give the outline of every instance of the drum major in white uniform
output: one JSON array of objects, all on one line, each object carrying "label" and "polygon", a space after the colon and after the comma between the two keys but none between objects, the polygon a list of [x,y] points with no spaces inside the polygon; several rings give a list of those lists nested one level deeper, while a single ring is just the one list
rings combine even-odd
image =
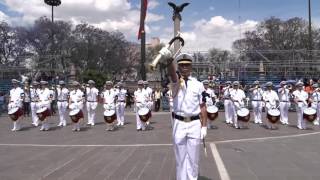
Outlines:
[{"label": "drum major in white uniform", "polygon": [[95,112],[98,105],[99,91],[98,89],[93,86],[95,86],[95,82],[92,80],[90,80],[88,81],[89,87],[86,87],[86,106],[88,115],[88,119],[87,124],[93,126],[95,125],[96,112]]}]

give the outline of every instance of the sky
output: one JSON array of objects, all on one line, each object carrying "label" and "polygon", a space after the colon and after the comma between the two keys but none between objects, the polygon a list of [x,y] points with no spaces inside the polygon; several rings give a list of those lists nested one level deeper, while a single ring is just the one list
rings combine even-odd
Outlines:
[{"label": "sky", "polygon": [[[258,23],[272,16],[278,17],[284,20],[294,17],[300,17],[308,20],[308,0],[170,0],[177,4],[181,4],[185,2],[190,2],[190,5],[186,7],[182,13],[181,33],[186,42],[184,50],[191,51],[206,51],[213,47],[221,49],[231,49],[233,41],[242,37],[244,32],[255,28]],[[113,31],[117,30],[123,32],[128,40],[139,43],[137,39],[137,32],[139,27],[140,13],[140,0],[61,0],[62,4],[54,10],[55,19],[64,20],[69,21],[74,24],[85,22],[109,31]],[[43,0],[0,0],[0,21],[5,21],[14,26],[30,26],[38,17],[45,16],[51,17],[51,8],[45,4]],[[173,30],[172,11],[168,4],[168,0],[149,0],[146,24],[146,36],[148,41],[153,37],[159,37],[162,43],[167,43],[173,36]],[[311,0],[312,6],[312,18],[314,27],[320,27],[320,0]]]}]

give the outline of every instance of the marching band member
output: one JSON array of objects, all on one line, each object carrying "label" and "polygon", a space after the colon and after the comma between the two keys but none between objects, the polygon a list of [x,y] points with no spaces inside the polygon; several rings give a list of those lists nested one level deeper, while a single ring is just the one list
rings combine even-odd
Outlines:
[{"label": "marching band member", "polygon": [[[105,85],[105,89],[104,90],[101,94],[101,98],[103,101],[103,106],[105,110],[116,110],[116,104],[117,96],[116,92],[112,86],[113,83],[110,81],[106,81]],[[115,129],[114,122],[107,124],[107,131],[113,131]]]},{"label": "marching band member", "polygon": [[119,90],[117,94],[118,98],[117,99],[117,106],[116,104],[117,110],[117,122],[118,120],[117,126],[124,126],[124,117],[126,101],[127,91],[124,87],[124,84],[121,82],[119,82]]},{"label": "marching band member", "polygon": [[296,87],[297,89],[293,92],[294,98],[294,102],[296,103],[297,117],[297,128],[301,130],[304,129],[306,129],[306,123],[303,117],[303,112],[306,107],[307,109],[308,104],[307,103],[308,97],[308,93],[303,90],[303,82],[300,81],[296,83]]},{"label": "marching band member", "polygon": [[316,83],[311,86],[315,89],[314,90],[311,96],[312,102],[312,108],[316,109],[317,113],[317,117],[315,121],[313,123],[318,126],[319,125],[320,113],[320,88],[319,88],[317,83]]},{"label": "marching band member", "polygon": [[51,112],[51,101],[52,95],[49,89],[48,88],[48,82],[46,81],[40,81],[41,87],[40,91],[39,92],[39,98],[38,107],[41,108],[46,107],[50,113],[49,112],[49,116],[42,121],[42,125],[40,129],[40,131],[48,131],[50,129],[48,121],[49,117],[52,115]]},{"label": "marching band member", "polygon": [[51,114],[54,115],[56,114],[55,107],[56,95],[55,88],[57,88],[53,86],[48,90],[50,91],[51,103],[50,104]]},{"label": "marching band member", "polygon": [[259,81],[254,81],[253,86],[253,87],[248,90],[252,93],[252,104],[254,119],[254,123],[257,124],[262,124],[262,117],[263,99],[263,91],[260,87],[260,85]]},{"label": "marching band member", "polygon": [[226,86],[222,89],[224,102],[225,116],[227,125],[228,124],[232,124],[233,122],[234,115],[233,108],[233,104],[231,100],[231,93],[229,93],[233,90],[231,86],[231,82],[229,81],[227,81],[226,84]]},{"label": "marching band member", "polygon": [[[267,88],[263,94],[263,99],[265,103],[266,111],[266,113],[271,109],[277,108],[277,102],[279,102],[279,98],[276,92],[272,89],[273,87],[273,83],[271,82],[267,82],[266,85]],[[266,125],[268,129],[273,129],[273,127],[272,123],[269,122],[269,120],[266,120]]]},{"label": "marching band member", "polygon": [[86,87],[86,100],[87,100],[86,104],[88,116],[88,120],[87,124],[93,126],[95,125],[95,116],[96,112],[95,111],[97,107],[98,103],[99,94],[99,90],[96,88],[95,87],[95,82],[92,80],[90,80],[88,81],[89,87]]},{"label": "marching band member", "polygon": [[138,87],[136,91],[134,93],[135,110],[136,114],[136,125],[137,131],[146,130],[146,124],[140,120],[140,118],[138,112],[140,108],[144,107],[148,107],[148,98],[149,96],[147,91],[143,90],[144,81],[143,80],[139,80],[138,83]]},{"label": "marching band member", "polygon": [[57,105],[59,116],[59,120],[60,120],[58,125],[59,127],[64,126],[66,126],[66,112],[68,105],[69,91],[65,86],[65,82],[63,81],[59,81],[59,86],[61,87],[57,87],[56,92],[57,90]]},{"label": "marching band member", "polygon": [[152,116],[152,108],[154,99],[153,96],[153,92],[152,88],[149,87],[149,85],[148,81],[144,81],[143,84],[144,86],[143,91],[145,91],[145,93],[147,101],[146,104],[147,102],[147,107],[149,108],[151,115],[149,119],[146,123],[147,127],[148,125],[149,127]]},{"label": "marching band member", "polygon": [[23,103],[24,117],[29,116],[30,116],[30,100],[31,102],[30,95],[30,88],[32,87],[30,87],[28,82],[25,82],[24,87],[24,98]]},{"label": "marching band member", "polygon": [[280,109],[280,120],[283,125],[287,125],[289,124],[288,119],[288,113],[290,105],[290,89],[288,89],[285,81],[281,81],[280,84],[281,87],[278,89],[278,93],[280,101],[279,105]]},{"label": "marching band member", "polygon": [[31,109],[32,125],[36,126],[36,128],[39,124],[39,119],[36,113],[38,109],[39,95],[40,91],[39,86],[39,82],[35,81],[33,82],[32,83],[32,88],[30,88],[30,95],[31,101],[30,105]]},{"label": "marching band member", "polygon": [[244,101],[246,98],[245,94],[243,90],[239,88],[240,84],[238,81],[234,81],[236,82],[233,82],[233,89],[234,90],[230,91],[230,96],[233,103],[232,104],[233,115],[234,121],[234,126],[237,130],[238,129],[242,128],[242,126],[240,122],[238,122],[237,111],[238,110],[245,106]]},{"label": "marching band member", "polygon": [[[22,88],[19,87],[19,81],[15,79],[13,79],[11,80],[13,87],[10,91],[9,96],[8,112],[9,111],[13,108],[15,108],[17,107],[22,109],[23,107],[24,92]],[[16,121],[13,121],[13,129],[12,127],[11,131],[19,131],[21,128],[20,123],[18,118]]]},{"label": "marching band member", "polygon": [[[80,87],[80,83],[76,81],[73,81],[72,86],[73,84],[73,88],[71,92],[70,90],[69,105],[69,109],[73,110],[78,109],[83,110],[84,102],[84,94]],[[80,120],[76,123],[74,123],[74,127],[73,127],[72,131],[80,131]]]},{"label": "marching band member", "polygon": [[[205,103],[207,107],[215,105],[219,100],[217,98],[216,94],[215,94],[213,89],[209,88],[209,81],[207,80],[205,80],[201,83],[203,83],[205,89],[206,95],[205,99],[206,99]],[[213,128],[212,121],[207,121],[207,127],[208,129],[212,129]]]}]

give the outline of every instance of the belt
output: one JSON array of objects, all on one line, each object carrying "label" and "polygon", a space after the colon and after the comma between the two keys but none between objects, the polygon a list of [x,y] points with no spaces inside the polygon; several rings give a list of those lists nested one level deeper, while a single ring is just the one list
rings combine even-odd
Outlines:
[{"label": "belt", "polygon": [[98,102],[96,101],[86,101],[89,102]]},{"label": "belt", "polygon": [[288,101],[279,101],[282,102],[290,102]]},{"label": "belt", "polygon": [[251,100],[254,101],[263,101],[261,100]]},{"label": "belt", "polygon": [[230,98],[223,98],[226,100],[230,100]]},{"label": "belt", "polygon": [[58,100],[58,102],[66,102],[68,100]]},{"label": "belt", "polygon": [[122,101],[116,101],[119,102],[126,102],[124,100]]},{"label": "belt", "polygon": [[198,115],[193,116],[189,117],[185,117],[178,115],[174,113],[172,113],[172,117],[175,119],[186,122],[190,122],[195,120],[199,120],[200,118],[200,116]]}]

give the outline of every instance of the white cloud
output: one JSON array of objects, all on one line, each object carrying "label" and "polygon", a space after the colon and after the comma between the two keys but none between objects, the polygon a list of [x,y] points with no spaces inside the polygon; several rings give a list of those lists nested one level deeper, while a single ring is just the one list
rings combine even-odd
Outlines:
[{"label": "white cloud", "polygon": [[[235,22],[231,20],[226,19],[221,16],[215,16],[208,20],[202,19],[194,23],[193,29],[189,31],[183,32],[183,28],[181,37],[185,38],[185,47],[182,49],[185,51],[195,51],[199,50],[201,51],[205,51],[213,47],[217,48],[226,49],[230,50],[234,41],[240,38],[240,30],[243,34],[246,31],[254,29],[258,22],[250,20],[248,20],[240,24]],[[167,39],[171,38],[166,36],[167,37],[161,37],[161,39]]]},{"label": "white cloud", "polygon": [[9,18],[8,16],[1,11],[0,12],[0,22],[3,21],[4,21],[8,22]]},{"label": "white cloud", "polygon": [[148,2],[148,9],[153,9],[157,7],[160,3],[159,2],[155,0],[152,0]]}]

